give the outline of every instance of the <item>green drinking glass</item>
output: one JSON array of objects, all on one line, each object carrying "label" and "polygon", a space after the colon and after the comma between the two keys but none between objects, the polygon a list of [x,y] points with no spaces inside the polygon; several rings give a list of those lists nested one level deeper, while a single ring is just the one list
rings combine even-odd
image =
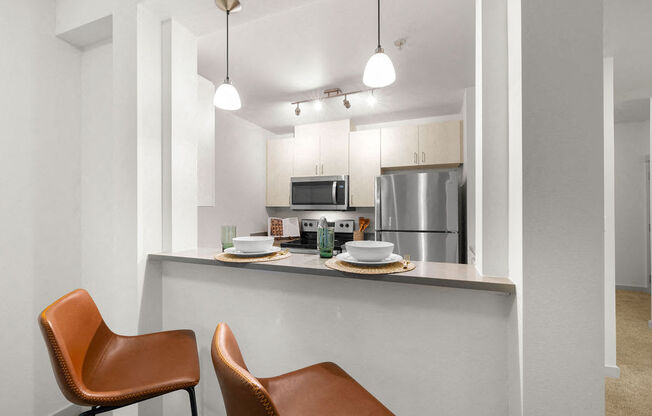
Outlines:
[{"label": "green drinking glass", "polygon": [[236,237],[236,225],[222,225],[221,228],[221,242],[223,251],[229,248],[233,247],[233,238]]},{"label": "green drinking glass", "polygon": [[318,247],[319,253],[321,258],[332,258],[333,254],[334,244],[334,227],[329,227],[325,228],[318,228]]}]

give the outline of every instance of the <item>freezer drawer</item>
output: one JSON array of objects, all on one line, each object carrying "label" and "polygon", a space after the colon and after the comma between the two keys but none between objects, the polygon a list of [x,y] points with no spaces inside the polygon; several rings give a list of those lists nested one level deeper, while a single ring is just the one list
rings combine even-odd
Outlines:
[{"label": "freezer drawer", "polygon": [[459,248],[459,233],[414,232],[393,232],[383,231],[377,233],[377,239],[380,240],[394,243],[395,247],[394,252],[402,255],[408,254],[412,260],[419,261],[426,261],[456,263],[460,263]]}]

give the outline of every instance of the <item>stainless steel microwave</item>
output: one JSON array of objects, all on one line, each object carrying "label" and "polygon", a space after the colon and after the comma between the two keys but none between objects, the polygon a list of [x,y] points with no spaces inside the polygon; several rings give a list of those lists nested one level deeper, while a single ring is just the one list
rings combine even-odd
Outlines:
[{"label": "stainless steel microwave", "polygon": [[292,177],[290,193],[291,197],[291,209],[296,210],[347,210],[349,207],[349,178],[347,174],[343,176],[326,176],[304,177]]}]

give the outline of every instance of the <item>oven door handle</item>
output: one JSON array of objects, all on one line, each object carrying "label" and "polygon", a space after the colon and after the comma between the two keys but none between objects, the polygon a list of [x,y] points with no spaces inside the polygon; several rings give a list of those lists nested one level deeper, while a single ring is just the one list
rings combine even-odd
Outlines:
[{"label": "oven door handle", "polygon": [[333,181],[332,186],[332,203],[333,205],[337,205],[337,181]]}]

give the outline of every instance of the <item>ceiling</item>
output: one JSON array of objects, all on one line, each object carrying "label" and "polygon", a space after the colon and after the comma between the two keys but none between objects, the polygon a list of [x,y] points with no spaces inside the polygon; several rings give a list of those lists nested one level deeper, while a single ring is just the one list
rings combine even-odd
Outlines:
[{"label": "ceiling", "polygon": [[644,121],[650,119],[650,104],[649,99],[652,95],[652,54],[651,50],[652,40],[652,1],[646,0],[605,0],[605,21],[604,34],[605,56],[614,56],[614,78],[615,122]]},{"label": "ceiling", "polygon": [[[395,65],[398,80],[392,85],[375,93],[378,103],[371,108],[363,95],[349,97],[351,108],[346,111],[341,98],[326,100],[320,112],[311,105],[303,105],[301,117],[296,117],[290,102],[315,97],[325,88],[338,87],[344,90],[363,89],[362,74],[366,63],[376,47],[376,0],[242,0],[242,12],[230,16],[230,78],[240,93],[244,106],[234,114],[278,134],[291,133],[295,124],[351,118],[355,125],[459,113],[462,105],[463,89],[474,84],[474,0],[434,0],[386,1],[382,2],[382,44]],[[215,7],[213,0],[147,0],[146,5],[163,16],[173,16],[199,36],[199,73],[219,85],[225,77],[225,15]],[[405,37],[408,43],[400,50],[394,46],[394,41]]]}]

